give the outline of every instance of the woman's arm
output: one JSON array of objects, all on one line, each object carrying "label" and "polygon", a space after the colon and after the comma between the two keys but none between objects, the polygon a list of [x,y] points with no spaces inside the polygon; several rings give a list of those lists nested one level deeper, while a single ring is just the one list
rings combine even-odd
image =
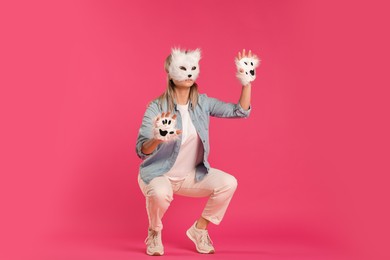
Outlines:
[{"label": "woman's arm", "polygon": [[[157,144],[156,143],[154,147],[148,147],[148,143],[150,145],[153,143],[150,141],[154,139],[153,132],[153,123],[159,112],[158,108],[157,103],[153,102],[151,102],[148,106],[143,117],[141,127],[140,127],[137,139],[136,146],[136,152],[138,156],[142,159],[146,159],[156,148],[159,145]],[[143,148],[146,143],[146,149]]]},{"label": "woman's arm", "polygon": [[255,70],[259,63],[259,61],[256,55],[253,55],[250,50],[247,54],[244,48],[242,52],[238,52],[236,59],[236,65],[238,70],[236,75],[242,85],[241,95],[238,104],[226,103],[214,98],[208,98],[209,110],[211,116],[222,117],[248,117],[250,113],[251,108],[250,104],[251,100],[251,83],[256,77]]},{"label": "woman's arm", "polygon": [[239,102],[241,106],[244,110],[248,110],[250,106],[251,94],[251,85],[250,83],[242,87],[242,89],[240,98]]},{"label": "woman's arm", "polygon": [[251,49],[247,54],[244,48],[242,52],[238,52],[238,54],[235,60],[237,69],[237,73],[236,75],[242,85],[242,90],[239,102],[243,109],[248,110],[250,106],[251,88],[251,82],[256,79],[256,67],[259,67],[260,61],[256,55],[252,54]]},{"label": "woman's arm", "polygon": [[[206,94],[202,94],[202,97],[206,99],[207,104],[210,115],[214,117],[227,118],[244,118],[249,116],[251,109],[249,101],[250,101],[250,90],[247,86],[243,86],[243,88],[240,99],[239,103],[230,103],[222,101],[216,98],[208,97]],[[240,105],[242,102],[246,109]]]},{"label": "woman's arm", "polygon": [[163,142],[164,141],[157,139],[153,138],[146,141],[142,144],[141,152],[146,155],[148,155],[152,153],[157,147],[159,144]]}]

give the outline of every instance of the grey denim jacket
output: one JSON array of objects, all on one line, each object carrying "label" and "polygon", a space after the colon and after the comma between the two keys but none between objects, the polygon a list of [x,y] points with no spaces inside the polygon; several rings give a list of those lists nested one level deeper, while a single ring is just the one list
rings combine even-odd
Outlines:
[{"label": "grey denim jacket", "polygon": [[[141,149],[143,143],[153,137],[153,130],[154,120],[160,113],[168,111],[166,103],[160,106],[156,98],[149,104],[143,117],[142,124],[139,130],[136,145],[136,154],[143,160],[140,166],[139,171],[141,179],[147,184],[154,178],[162,175],[169,171],[174,164],[179,152],[181,143],[181,134],[176,140],[161,143],[152,153],[147,155],[142,153]],[[193,110],[191,100],[189,104],[189,115],[204,146],[204,153],[203,162],[197,165],[195,177],[197,181],[201,181],[208,172],[210,168],[208,157],[210,151],[209,140],[209,116],[225,118],[245,118],[249,116],[252,107],[245,111],[239,103],[227,103],[214,98],[209,97],[205,94],[200,94],[198,98],[198,103]],[[174,112],[177,116],[177,121],[176,128],[181,130],[182,126],[181,116],[175,102]]]}]

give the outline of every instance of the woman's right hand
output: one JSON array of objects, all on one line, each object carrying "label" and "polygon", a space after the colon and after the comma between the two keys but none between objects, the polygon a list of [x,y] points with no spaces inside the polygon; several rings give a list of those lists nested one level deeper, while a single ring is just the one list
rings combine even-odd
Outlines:
[{"label": "woman's right hand", "polygon": [[176,138],[183,131],[176,129],[176,115],[171,116],[171,112],[164,112],[161,114],[155,119],[154,126],[153,135],[154,133],[154,139],[164,142],[165,141],[170,141]]}]

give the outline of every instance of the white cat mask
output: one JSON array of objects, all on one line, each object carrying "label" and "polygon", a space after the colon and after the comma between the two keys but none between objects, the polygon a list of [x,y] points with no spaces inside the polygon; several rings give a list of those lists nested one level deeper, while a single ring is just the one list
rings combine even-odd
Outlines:
[{"label": "white cat mask", "polygon": [[188,79],[196,80],[200,72],[199,67],[199,62],[201,55],[200,49],[183,51],[174,47],[171,52],[171,62],[168,69],[168,72],[171,78],[178,81],[182,81]]}]

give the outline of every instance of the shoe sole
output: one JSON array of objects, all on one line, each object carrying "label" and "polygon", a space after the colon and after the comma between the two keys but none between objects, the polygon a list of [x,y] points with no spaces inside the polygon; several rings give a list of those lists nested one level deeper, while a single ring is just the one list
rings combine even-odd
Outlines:
[{"label": "shoe sole", "polygon": [[147,252],[146,251],[147,255],[154,256],[161,256],[165,253],[164,252],[160,253],[161,252],[155,252],[151,254],[152,253]]},{"label": "shoe sole", "polygon": [[191,241],[195,244],[196,247],[196,251],[197,249],[198,253],[207,254],[214,254],[215,252],[216,251],[212,250],[208,252],[203,252],[198,249],[196,241],[193,238],[190,233],[188,229],[186,232],[186,234]]}]

